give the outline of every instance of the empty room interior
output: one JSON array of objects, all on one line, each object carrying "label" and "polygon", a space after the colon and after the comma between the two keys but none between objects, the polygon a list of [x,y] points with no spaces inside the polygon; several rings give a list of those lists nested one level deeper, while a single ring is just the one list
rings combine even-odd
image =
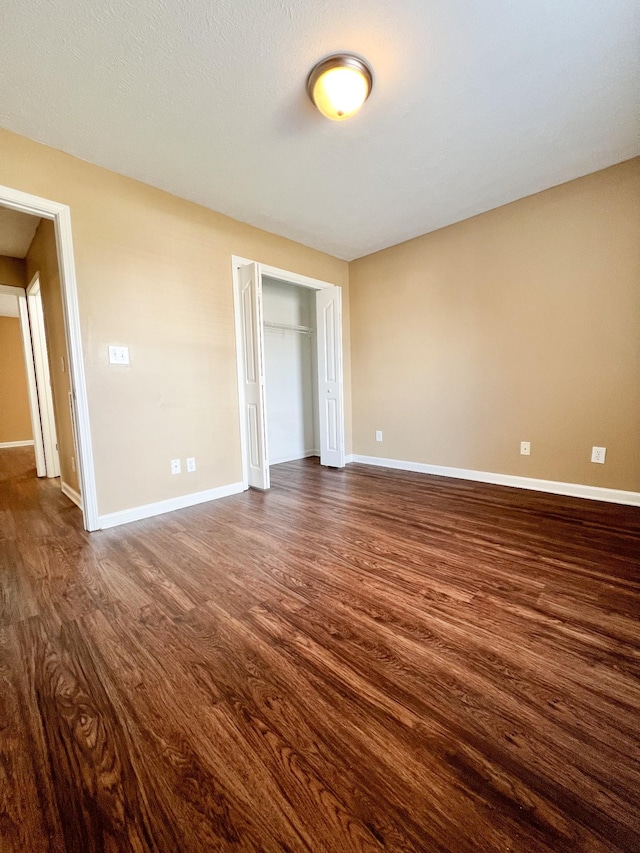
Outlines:
[{"label": "empty room interior", "polygon": [[424,0],[173,2],[7,0],[3,5],[0,99],[0,848],[3,853],[198,853],[202,851],[456,853],[638,853],[640,838],[640,9],[632,0],[519,3]]}]

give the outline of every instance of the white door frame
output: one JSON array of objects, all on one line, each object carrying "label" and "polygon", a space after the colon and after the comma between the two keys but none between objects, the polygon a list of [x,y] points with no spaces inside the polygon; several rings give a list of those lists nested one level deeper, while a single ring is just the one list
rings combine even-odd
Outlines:
[{"label": "white door frame", "polygon": [[[240,295],[240,285],[238,273],[239,268],[252,264],[257,263],[260,275],[260,283],[264,276],[277,279],[286,283],[316,290],[336,287],[333,283],[313,278],[233,255],[232,260],[232,267],[236,344],[237,377],[240,424],[243,488],[247,490],[249,481],[248,466],[248,439],[245,412],[246,405],[244,383],[243,358],[244,347],[243,336],[242,309]],[[342,400],[341,410],[343,419],[341,433],[344,444],[344,400]],[[342,343],[342,318],[339,317],[340,341]],[[261,356],[264,364],[264,352]],[[342,374],[342,362],[339,367]]]},{"label": "white door frame", "polygon": [[66,337],[69,357],[69,371],[74,403],[76,435],[78,444],[77,466],[82,496],[82,509],[85,529],[91,531],[99,529],[96,486],[82,346],[70,212],[69,206],[0,185],[0,205],[8,208],[53,221],[55,230]]},{"label": "white door frame", "polygon": [[33,350],[26,295],[24,288],[18,296],[18,303],[28,387],[28,394],[36,463],[36,473],[38,477],[46,477],[46,464],[44,448],[44,441],[38,399],[35,369],[35,360]]},{"label": "white door frame", "polygon": [[57,433],[51,385],[50,367],[46,337],[39,273],[36,273],[26,289],[27,302],[32,348],[35,378],[44,452],[46,476],[51,478],[60,477],[60,468]]}]

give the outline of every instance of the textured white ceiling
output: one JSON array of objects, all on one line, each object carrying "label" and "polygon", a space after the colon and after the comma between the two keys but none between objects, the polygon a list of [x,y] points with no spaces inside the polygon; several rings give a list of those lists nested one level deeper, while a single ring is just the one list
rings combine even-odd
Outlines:
[{"label": "textured white ceiling", "polygon": [[35,216],[0,207],[0,255],[16,258],[25,258],[34,236],[40,219]]},{"label": "textured white ceiling", "polygon": [[[0,125],[235,217],[349,260],[640,154],[640,70],[638,48],[640,4],[630,0],[259,0],[2,0],[1,21]],[[317,59],[344,48],[369,58],[376,78],[373,94],[359,115],[343,124],[326,121],[305,98],[305,78]]]}]

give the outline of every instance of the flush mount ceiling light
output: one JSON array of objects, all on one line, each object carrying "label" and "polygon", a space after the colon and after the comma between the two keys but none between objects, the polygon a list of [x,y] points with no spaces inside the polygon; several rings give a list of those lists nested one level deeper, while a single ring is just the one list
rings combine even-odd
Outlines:
[{"label": "flush mount ceiling light", "polygon": [[332,120],[341,121],[355,114],[370,95],[373,83],[372,71],[363,59],[352,54],[340,53],[328,57],[320,61],[310,72],[307,82],[307,91],[311,100],[323,115]]}]

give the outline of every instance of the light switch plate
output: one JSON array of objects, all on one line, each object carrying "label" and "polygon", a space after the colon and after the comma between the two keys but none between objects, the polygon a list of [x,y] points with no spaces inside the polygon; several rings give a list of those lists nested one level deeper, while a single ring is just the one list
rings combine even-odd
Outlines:
[{"label": "light switch plate", "polygon": [[109,362],[112,364],[116,364],[125,365],[129,364],[129,351],[127,346],[119,346],[109,345]]}]

